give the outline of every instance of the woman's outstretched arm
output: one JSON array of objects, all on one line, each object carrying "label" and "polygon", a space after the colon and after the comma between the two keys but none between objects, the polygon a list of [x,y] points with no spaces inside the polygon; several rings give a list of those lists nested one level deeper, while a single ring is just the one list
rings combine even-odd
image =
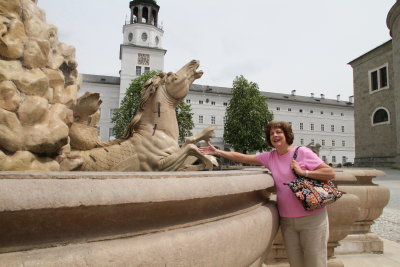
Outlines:
[{"label": "woman's outstretched arm", "polygon": [[200,147],[199,149],[201,153],[208,155],[213,155],[220,156],[229,160],[236,162],[248,164],[253,165],[261,165],[257,159],[256,160],[256,155],[252,154],[245,154],[237,152],[232,152],[228,151],[220,150],[214,147],[211,143],[212,142],[208,142],[208,146],[206,147]]}]

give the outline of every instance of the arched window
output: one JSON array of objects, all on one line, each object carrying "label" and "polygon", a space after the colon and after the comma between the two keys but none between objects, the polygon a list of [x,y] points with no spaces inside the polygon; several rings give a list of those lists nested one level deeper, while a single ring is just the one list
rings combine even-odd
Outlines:
[{"label": "arched window", "polygon": [[390,123],[390,116],[388,111],[386,108],[380,107],[381,108],[377,108],[373,113],[372,118],[372,123],[373,125],[380,124],[386,124]]}]

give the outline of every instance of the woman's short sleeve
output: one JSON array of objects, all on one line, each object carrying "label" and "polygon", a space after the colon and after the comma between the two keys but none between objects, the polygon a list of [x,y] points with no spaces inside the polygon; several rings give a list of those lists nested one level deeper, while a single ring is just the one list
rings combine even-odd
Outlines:
[{"label": "woman's short sleeve", "polygon": [[324,163],[312,150],[306,147],[301,147],[301,149],[299,149],[299,156],[298,158],[306,168],[306,169],[310,170],[314,170],[315,169],[323,163]]},{"label": "woman's short sleeve", "polygon": [[268,168],[268,161],[270,154],[270,152],[264,152],[256,155],[256,158],[264,167]]}]

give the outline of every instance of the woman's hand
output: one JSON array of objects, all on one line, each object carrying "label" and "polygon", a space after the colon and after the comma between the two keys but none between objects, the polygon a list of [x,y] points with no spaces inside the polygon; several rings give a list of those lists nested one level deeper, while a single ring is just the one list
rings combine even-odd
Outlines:
[{"label": "woman's hand", "polygon": [[206,147],[199,147],[199,149],[202,154],[209,155],[218,155],[218,149],[217,149],[212,145],[210,141],[208,141],[208,146]]},{"label": "woman's hand", "polygon": [[293,160],[292,161],[290,166],[292,170],[293,169],[295,173],[301,176],[305,176],[305,170],[301,169],[301,168],[297,161]]}]

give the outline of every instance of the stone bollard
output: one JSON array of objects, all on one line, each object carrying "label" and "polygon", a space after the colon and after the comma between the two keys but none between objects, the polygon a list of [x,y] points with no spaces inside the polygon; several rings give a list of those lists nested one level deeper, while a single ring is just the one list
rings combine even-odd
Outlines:
[{"label": "stone bollard", "polygon": [[348,236],[340,242],[341,246],[336,249],[336,254],[372,253],[383,253],[383,241],[375,234],[371,232],[371,226],[374,222],[382,213],[390,198],[390,191],[386,188],[373,183],[372,180],[378,176],[384,176],[385,172],[374,169],[342,169],[340,170],[336,170],[338,174],[336,180],[339,186],[339,189],[349,194],[357,196],[360,200],[360,216],[356,222],[350,227],[350,231]]}]

